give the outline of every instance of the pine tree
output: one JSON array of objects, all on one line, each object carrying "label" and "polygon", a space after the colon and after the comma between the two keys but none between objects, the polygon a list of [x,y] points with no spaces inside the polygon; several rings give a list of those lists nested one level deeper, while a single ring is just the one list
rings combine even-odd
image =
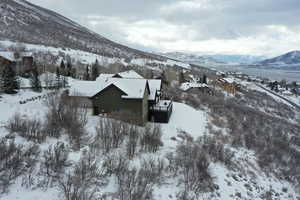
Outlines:
[{"label": "pine tree", "polygon": [[37,92],[41,92],[42,88],[40,79],[39,78],[39,74],[38,69],[36,64],[34,62],[34,64],[31,74],[30,79],[32,90]]},{"label": "pine tree", "polygon": [[202,80],[202,83],[207,84],[207,77],[204,73]]},{"label": "pine tree", "polygon": [[95,81],[99,75],[99,71],[98,66],[99,68],[98,61],[97,59],[96,61],[93,65],[92,67],[91,78],[94,82]]},{"label": "pine tree", "polygon": [[182,70],[179,75],[179,83],[181,84],[185,82],[184,72],[183,74]]},{"label": "pine tree", "polygon": [[55,84],[57,88],[57,89],[61,87],[61,81],[60,70],[57,66],[56,71],[56,84]]},{"label": "pine tree", "polygon": [[61,75],[65,75],[66,68],[63,60],[62,59],[60,66],[60,73]]},{"label": "pine tree", "polygon": [[168,86],[169,84],[169,83],[166,76],[166,73],[163,69],[161,76],[162,83]]},{"label": "pine tree", "polygon": [[4,93],[11,94],[15,94],[19,88],[20,84],[19,83],[18,77],[16,76],[16,72],[13,70],[11,66],[7,65],[8,66],[5,66],[2,72],[1,79],[1,89]]},{"label": "pine tree", "polygon": [[90,80],[89,67],[89,65],[86,66],[86,71],[84,75],[84,80]]},{"label": "pine tree", "polygon": [[72,74],[72,64],[69,62],[67,62],[67,71],[66,76],[71,76]]}]

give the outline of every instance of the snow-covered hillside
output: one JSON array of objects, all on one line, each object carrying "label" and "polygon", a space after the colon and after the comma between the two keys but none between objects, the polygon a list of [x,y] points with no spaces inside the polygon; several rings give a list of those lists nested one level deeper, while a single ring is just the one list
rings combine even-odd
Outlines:
[{"label": "snow-covered hillside", "polygon": [[109,57],[128,58],[146,58],[160,60],[164,60],[163,56],[160,56],[130,48],[126,46],[116,43],[97,34],[61,15],[45,8],[42,8],[26,1],[27,0],[0,0],[0,40],[8,40],[26,43],[64,48],[69,48],[97,54]]},{"label": "snow-covered hillside", "polygon": [[94,63],[97,59],[101,65],[107,67],[107,65],[116,63],[120,63],[126,66],[129,65],[136,65],[142,67],[151,67],[151,65],[155,64],[167,67],[168,66],[179,66],[185,68],[190,68],[189,64],[171,59],[165,58],[164,60],[160,60],[148,58],[133,58],[128,61],[126,58],[110,57],[100,55],[84,51],[67,48],[57,48],[49,46],[31,44],[23,43],[17,43],[10,41],[6,40],[0,41],[0,55],[10,59],[14,60],[13,53],[10,49],[12,47],[22,46],[26,48],[25,54],[29,54],[34,56],[35,60],[40,60],[47,63],[60,64],[61,60],[68,56],[71,58],[73,64],[76,64],[77,61],[83,64],[90,64]]},{"label": "snow-covered hillside", "polygon": [[[200,193],[202,194],[195,199],[233,200],[231,199],[255,200],[262,200],[269,196],[280,199],[287,199],[293,200],[297,198],[298,191],[293,184],[265,172],[261,169],[257,162],[258,158],[255,152],[245,148],[228,146],[224,145],[233,156],[230,166],[219,161],[210,161],[208,169],[213,178],[213,191]],[[170,153],[174,153],[178,151],[180,145],[187,144],[194,145],[193,141],[202,140],[206,145],[206,137],[214,137],[209,130],[209,126],[214,129],[224,134],[224,136],[218,135],[225,140],[230,131],[226,129],[221,129],[213,125],[212,120],[214,120],[207,108],[198,110],[182,103],[174,103],[174,108],[173,113],[168,124],[161,124],[163,145],[158,152],[154,153],[138,152],[136,156],[131,160],[129,160],[131,166],[140,166],[144,159],[148,158],[163,159],[166,165],[162,182],[153,185],[154,200],[167,199],[180,199],[179,194],[184,188],[181,175],[180,173],[175,176],[171,175],[167,168],[171,160],[166,159]],[[53,92],[45,90],[41,93],[36,93],[29,90],[24,90],[15,95],[1,95],[0,102],[0,138],[3,138],[9,134],[4,127],[9,119],[17,112],[22,116],[28,119],[37,119],[46,120],[45,116],[48,109],[45,102],[50,98]],[[0,198],[4,200],[19,199],[26,200],[30,200],[34,198],[42,198],[46,200],[57,200],[63,198],[61,188],[55,185],[43,189],[33,183],[33,186],[27,188],[23,185],[24,177],[20,176],[16,181],[11,184],[7,193],[0,194]],[[54,145],[58,142],[63,142],[66,146],[70,145],[70,141],[67,135],[63,135],[59,138],[47,137],[45,141],[36,144],[40,147],[42,152],[48,149],[50,145]],[[108,199],[113,199],[112,193],[117,191],[118,185],[113,177],[107,179],[108,183],[102,186],[99,194],[107,194]],[[68,160],[74,164],[78,162],[85,151],[91,149],[88,142],[78,150],[70,149]],[[99,117],[92,116],[89,112],[86,128],[87,136],[94,137]],[[15,135],[15,143],[27,146],[34,143],[20,136]],[[259,91],[260,89],[256,87],[254,83],[241,83],[250,90]],[[113,156],[114,151],[104,157],[102,153],[97,154],[97,159],[100,165],[107,156]],[[120,146],[115,152],[127,151],[125,146]],[[273,100],[281,102],[281,100],[271,94],[268,94]],[[20,104],[19,101],[28,99],[32,99],[25,104]],[[70,84],[76,84],[76,80],[69,80]],[[41,95],[44,98],[34,98]],[[68,168],[66,168],[64,173],[67,173]],[[41,161],[44,157],[40,157]]]}]

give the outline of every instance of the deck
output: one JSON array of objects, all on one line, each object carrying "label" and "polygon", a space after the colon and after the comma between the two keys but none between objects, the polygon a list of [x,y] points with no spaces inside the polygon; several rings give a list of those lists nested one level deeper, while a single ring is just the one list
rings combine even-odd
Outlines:
[{"label": "deck", "polygon": [[150,106],[149,113],[149,121],[155,122],[158,123],[168,123],[171,115],[173,111],[173,100],[160,100],[157,104]]}]

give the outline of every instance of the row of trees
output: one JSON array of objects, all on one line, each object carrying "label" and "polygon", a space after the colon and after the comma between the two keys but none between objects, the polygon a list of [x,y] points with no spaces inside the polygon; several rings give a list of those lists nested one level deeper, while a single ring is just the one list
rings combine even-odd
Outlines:
[{"label": "row of trees", "polygon": [[[12,65],[5,65],[1,67],[0,76],[0,92],[3,92],[7,94],[16,94],[20,88],[20,77],[18,73],[17,75],[16,68]],[[67,77],[71,77],[76,78],[76,67],[75,69],[69,61],[66,65],[62,59],[60,66],[56,68],[56,80],[49,85],[47,82],[46,87],[58,88],[63,87],[68,86]],[[42,84],[40,78],[42,67],[35,62],[34,62],[30,72],[29,73],[27,78],[31,79],[30,80],[30,85],[33,91],[40,92],[42,89]],[[96,62],[93,66],[92,73],[91,77],[94,81],[99,74],[98,69],[99,67],[97,59]],[[87,79],[88,81],[90,76],[87,75]],[[45,82],[47,81],[49,80],[45,80]]]}]

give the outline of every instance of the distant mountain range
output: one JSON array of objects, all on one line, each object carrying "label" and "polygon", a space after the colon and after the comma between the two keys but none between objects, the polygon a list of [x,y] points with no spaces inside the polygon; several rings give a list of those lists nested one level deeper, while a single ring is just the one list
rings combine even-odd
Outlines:
[{"label": "distant mountain range", "polygon": [[188,63],[198,65],[208,66],[221,65],[229,65],[234,64],[239,65],[256,67],[261,68],[273,68],[285,70],[300,70],[300,51],[293,51],[277,57],[265,59],[268,57],[262,56],[240,55],[227,55],[223,54],[205,55],[199,55],[190,53],[178,52],[170,52],[161,54],[161,55]]},{"label": "distant mountain range", "polygon": [[200,55],[191,53],[177,52],[168,52],[161,54],[164,56],[175,59],[185,62],[193,64],[203,65],[210,64],[222,64],[237,63],[241,63],[248,64],[261,61],[267,58],[263,56],[238,55],[228,55],[224,54],[204,55]]},{"label": "distant mountain range", "polygon": [[300,51],[292,51],[283,55],[273,58],[264,60],[260,62],[259,63],[263,65],[300,65]]},{"label": "distant mountain range", "polygon": [[268,57],[263,56],[259,56],[245,55],[233,55],[219,54],[215,54],[213,55],[207,55],[210,57],[222,62],[227,63],[239,63],[248,64],[261,61],[267,58]]},{"label": "distant mountain range", "polygon": [[215,64],[224,64],[224,63],[217,60],[211,57],[207,56],[202,56],[194,54],[185,53],[181,52],[169,52],[167,53],[162,53],[161,55],[174,59],[187,63],[192,64],[198,65]]}]

